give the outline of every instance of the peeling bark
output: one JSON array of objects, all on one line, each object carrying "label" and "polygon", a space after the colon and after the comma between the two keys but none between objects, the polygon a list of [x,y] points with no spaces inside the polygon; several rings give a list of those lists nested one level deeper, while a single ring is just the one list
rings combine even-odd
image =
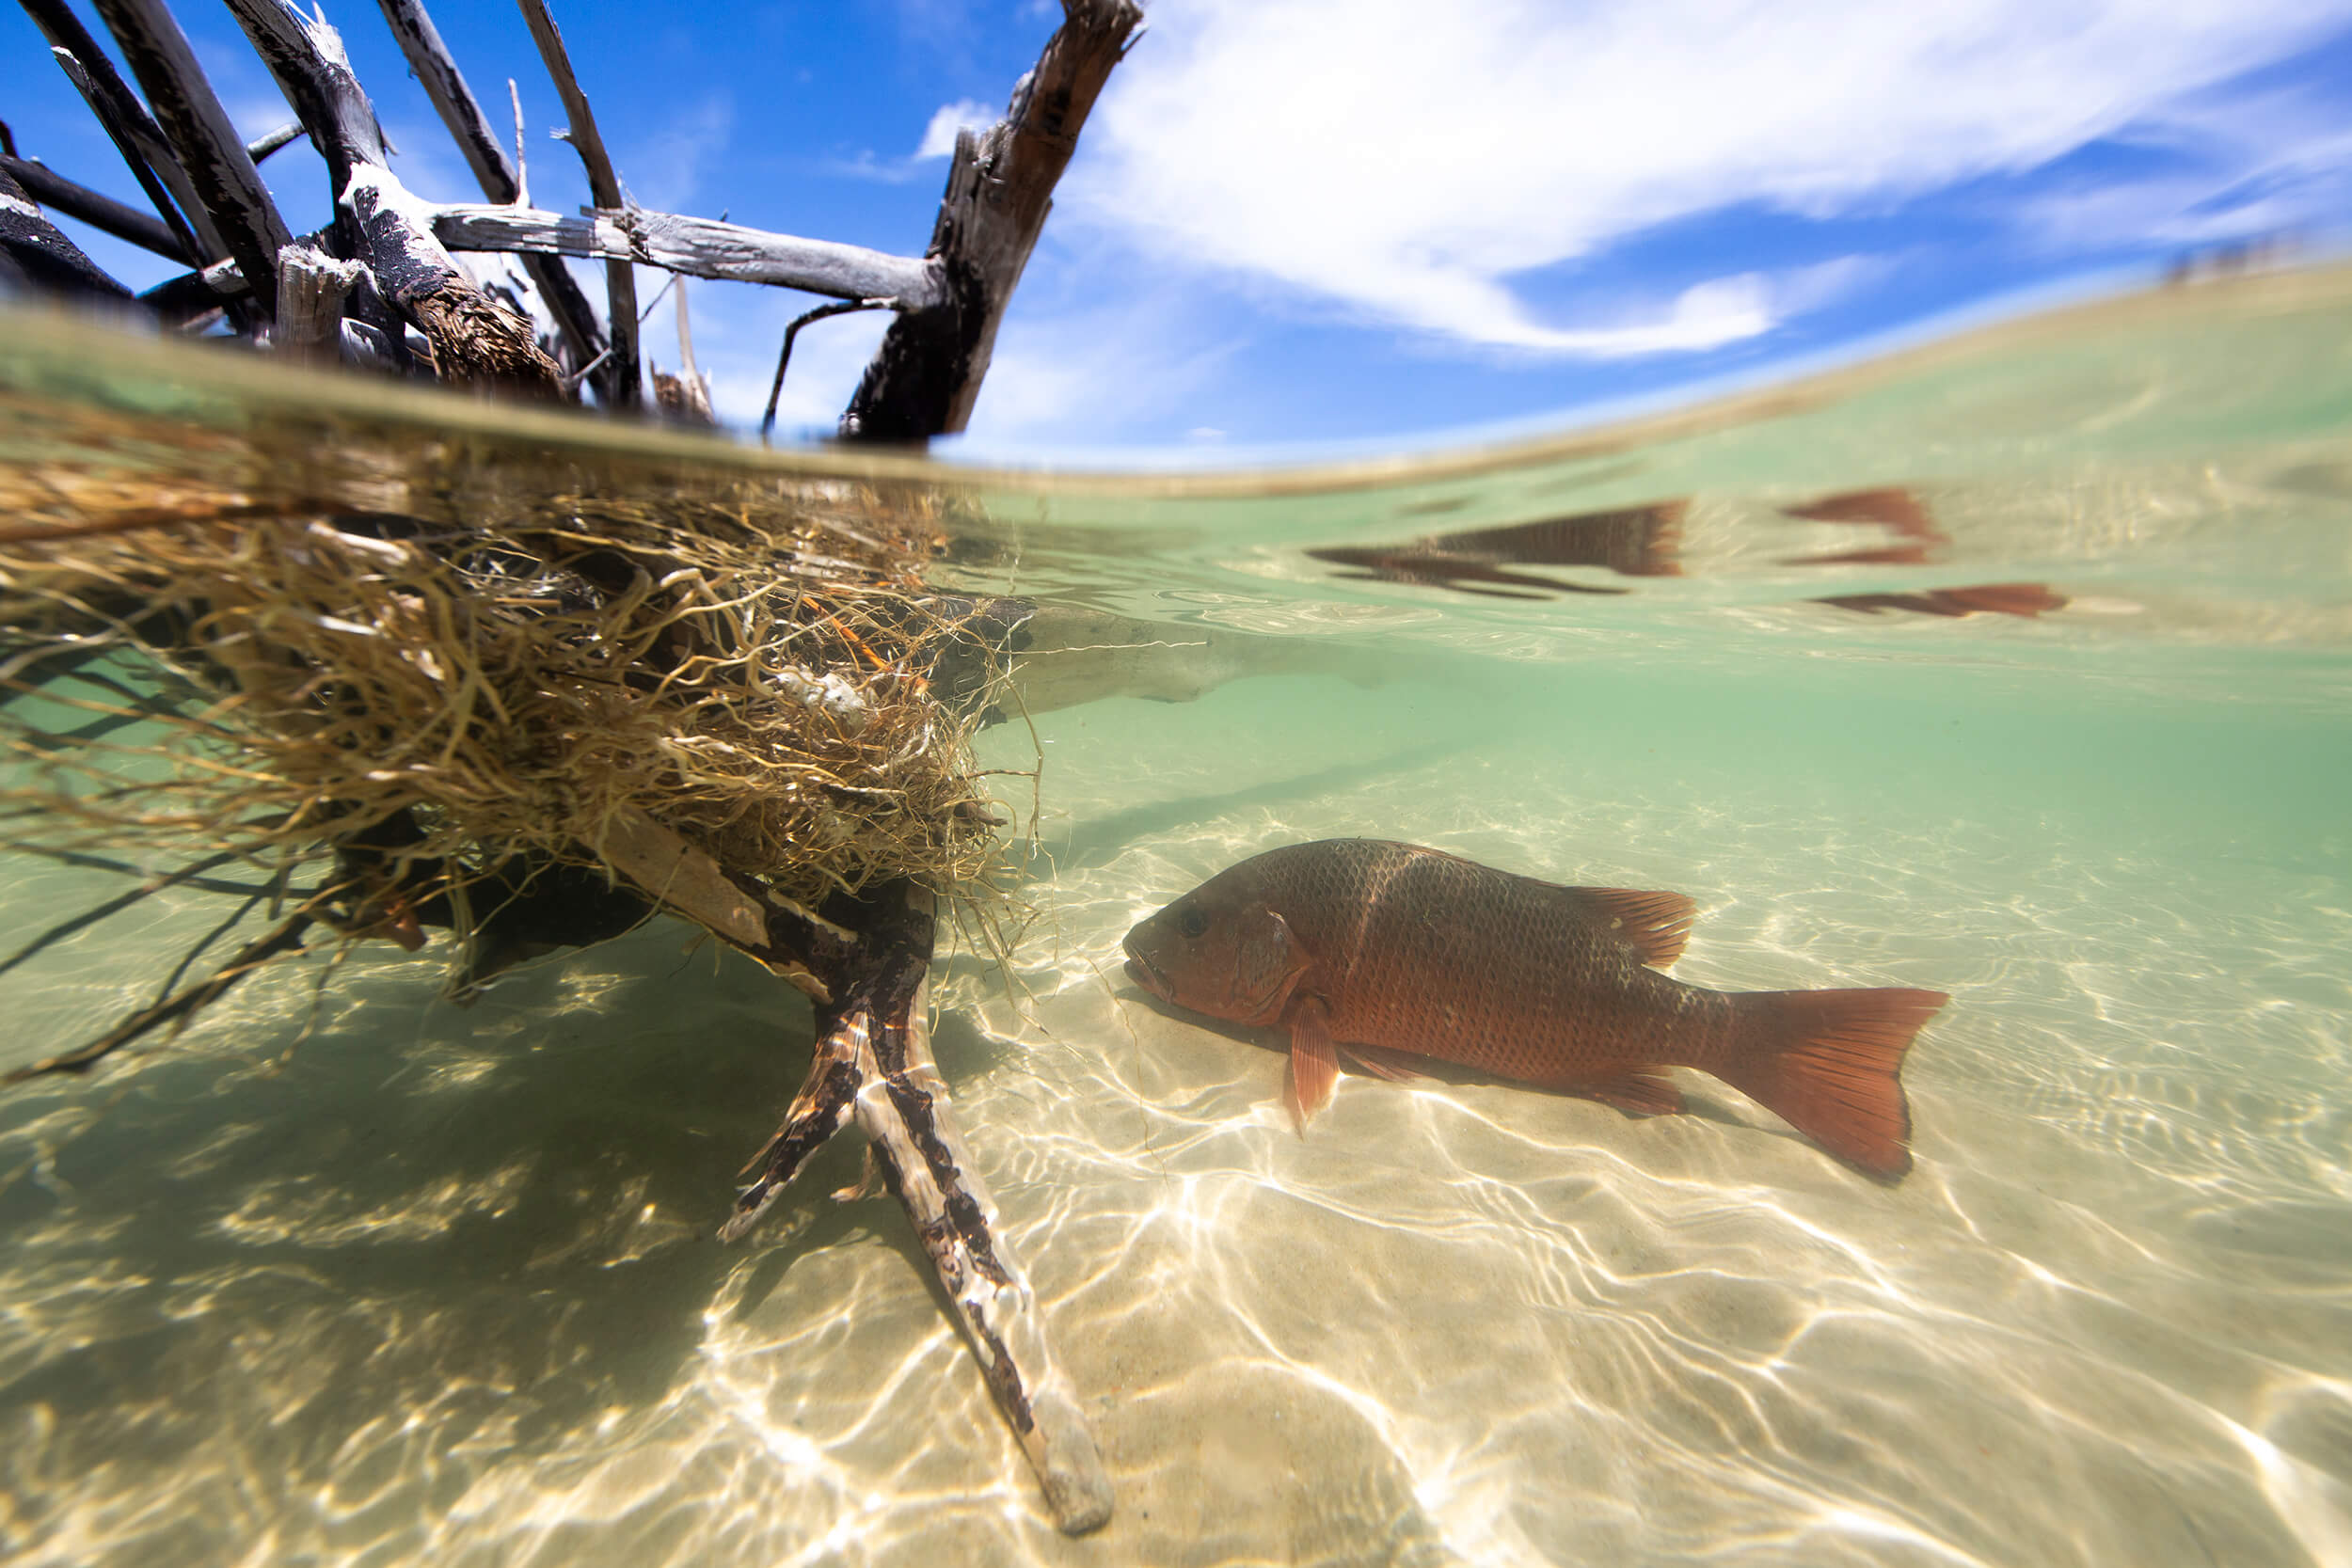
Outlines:
[{"label": "peeling bark", "polygon": [[425,334],[439,379],[458,387],[501,388],[546,398],[561,396],[561,372],[538,347],[530,324],[486,298],[431,233],[431,210],[390,174],[372,103],[354,76],[336,30],[278,0],[228,0],[230,8],[319,147],[339,184],[339,207],[353,229],[353,249],[372,273],[378,292]]},{"label": "peeling bark", "polygon": [[[378,0],[378,5],[417,77],[467,161],[485,197],[494,203],[514,204],[522,197],[519,174],[420,0]],[[591,364],[609,348],[604,329],[587,297],[559,260],[527,254],[522,261],[578,367]]]}]

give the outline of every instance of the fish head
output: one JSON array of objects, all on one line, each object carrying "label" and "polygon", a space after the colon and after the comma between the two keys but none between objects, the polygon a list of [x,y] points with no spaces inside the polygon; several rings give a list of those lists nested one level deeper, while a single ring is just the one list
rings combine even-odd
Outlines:
[{"label": "fish head", "polygon": [[1124,938],[1127,974],[1139,987],[1166,1003],[1222,1020],[1252,1025],[1271,1024],[1281,1015],[1297,982],[1311,962],[1284,916],[1269,904],[1252,879],[1229,870],[1136,925]]}]

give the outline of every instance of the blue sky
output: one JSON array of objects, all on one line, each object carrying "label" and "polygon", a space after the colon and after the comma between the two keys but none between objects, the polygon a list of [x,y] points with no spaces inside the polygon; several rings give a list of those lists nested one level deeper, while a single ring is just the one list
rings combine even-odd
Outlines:
[{"label": "blue sky", "polygon": [[[2352,0],[1959,0],[1878,7],[1844,0],[1159,0],[1091,120],[1001,337],[963,452],[975,457],[1328,449],[1502,425],[1565,425],[1585,410],[1767,374],[2034,292],[2154,274],[2182,250],[2275,232],[2333,249],[2352,213]],[[1059,7],[1030,0],[652,7],[553,0],[625,183],[641,203],[915,255],[928,240],[955,120],[993,115],[1054,26]],[[522,88],[533,200],[566,211],[586,199],[576,159],[548,135],[562,112],[511,4],[442,0],[434,16],[477,91],[503,124],[509,76]],[[138,191],[19,10],[0,9],[0,109],[24,152],[135,204]],[[417,192],[440,200],[480,199],[372,3],[326,0]],[[727,419],[755,422],[783,324],[814,301],[773,290],[694,284],[695,347]],[[881,332],[879,318],[846,316],[803,333],[783,406],[787,427],[829,427]],[[177,8],[239,125],[256,134],[290,117],[226,11],[212,0],[180,0]],[[316,156],[296,146],[264,170],[296,229],[325,221],[330,194]],[[97,236],[91,254],[135,286],[159,280],[170,265]],[[656,359],[675,364],[667,305],[647,327]]]}]

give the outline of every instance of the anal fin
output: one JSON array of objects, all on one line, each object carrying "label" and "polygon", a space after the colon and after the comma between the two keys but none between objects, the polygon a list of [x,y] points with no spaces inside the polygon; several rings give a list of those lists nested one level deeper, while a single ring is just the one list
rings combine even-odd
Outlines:
[{"label": "anal fin", "polygon": [[1297,1002],[1291,1010],[1289,1021],[1291,1045],[1285,1085],[1285,1101],[1297,1130],[1303,1134],[1307,1122],[1330,1101],[1338,1074],[1336,1050],[1328,1031],[1327,1016],[1321,1001],[1310,996]]},{"label": "anal fin", "polygon": [[1592,1099],[1633,1115],[1644,1116],[1678,1114],[1684,1109],[1681,1092],[1671,1081],[1654,1069],[1628,1067],[1609,1069],[1602,1074],[1557,1085],[1563,1092]]},{"label": "anal fin", "polygon": [[1419,1059],[1413,1053],[1375,1046],[1351,1044],[1343,1048],[1345,1055],[1354,1066],[1369,1075],[1385,1081],[1401,1083],[1420,1081],[1427,1075],[1415,1065]]}]

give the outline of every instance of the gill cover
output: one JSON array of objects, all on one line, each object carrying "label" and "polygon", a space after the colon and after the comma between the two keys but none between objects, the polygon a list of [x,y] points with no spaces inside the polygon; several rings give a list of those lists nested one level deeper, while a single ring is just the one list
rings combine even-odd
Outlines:
[{"label": "gill cover", "polygon": [[1235,942],[1232,992],[1238,1020],[1260,1026],[1279,1020],[1297,981],[1311,962],[1282,914],[1262,908],[1244,923]]}]

